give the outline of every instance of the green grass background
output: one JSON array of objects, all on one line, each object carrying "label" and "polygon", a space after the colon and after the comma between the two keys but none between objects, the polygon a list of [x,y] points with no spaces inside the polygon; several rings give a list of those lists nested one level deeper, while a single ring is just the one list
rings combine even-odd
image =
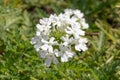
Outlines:
[{"label": "green grass background", "polygon": [[[120,1],[118,0],[0,0],[0,80],[120,80]],[[44,66],[44,62],[40,59],[38,54],[35,50],[33,46],[33,45],[30,44],[31,38],[35,36],[36,27],[35,27],[41,18],[47,17],[51,14],[55,13],[58,14],[62,12],[65,8],[80,9],[85,15],[85,17],[90,26],[90,27],[86,32],[86,37],[87,37],[89,41],[87,45],[88,45],[89,49],[85,52],[83,52],[79,53],[78,57],[74,57],[73,59],[66,63],[60,63],[57,65],[52,65],[52,66],[48,68],[49,67]]]}]

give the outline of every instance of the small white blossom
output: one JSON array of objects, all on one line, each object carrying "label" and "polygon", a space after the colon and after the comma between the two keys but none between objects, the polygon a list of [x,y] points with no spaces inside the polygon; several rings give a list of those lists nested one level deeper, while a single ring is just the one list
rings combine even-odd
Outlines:
[{"label": "small white blossom", "polygon": [[53,41],[56,39],[53,37],[51,37],[49,41],[47,41],[43,39],[41,41],[44,45],[41,46],[41,49],[45,51],[48,50],[48,52],[53,53],[53,45],[56,45],[57,43],[57,41]]},{"label": "small white blossom", "polygon": [[65,46],[69,46],[67,45],[72,44],[74,39],[72,38],[74,37],[69,38],[69,35],[65,35],[67,36],[63,36],[61,39],[64,41],[63,44]]},{"label": "small white blossom", "polygon": [[66,62],[70,59],[68,58],[72,58],[74,56],[74,52],[72,52],[69,46],[60,45],[59,49],[60,47],[60,53],[59,53],[61,57],[61,62]]},{"label": "small white blossom", "polygon": [[[86,22],[84,18],[84,14],[79,10],[65,9],[64,13],[60,13],[59,15],[53,14],[48,18],[46,18],[40,19],[39,24],[36,25],[37,28],[36,35],[31,41],[31,44],[34,44],[34,47],[39,54],[42,59],[45,60],[45,65],[49,67],[52,63],[56,64],[61,61],[62,62],[67,62],[76,55],[76,51],[86,51],[88,49],[86,43],[87,43],[87,39],[83,37],[85,34],[84,28],[85,29],[87,29],[89,26]],[[60,61],[59,60],[60,58]]]},{"label": "small white blossom", "polygon": [[45,65],[49,67],[53,61],[54,64],[58,64],[58,60],[57,59],[53,53],[52,53],[48,55],[46,55]]},{"label": "small white blossom", "polygon": [[72,13],[76,14],[74,15],[80,19],[83,18],[84,14],[83,13],[82,14],[80,10],[76,10]]},{"label": "small white blossom", "polygon": [[82,29],[86,29],[90,27],[89,26],[87,22],[86,24],[84,17],[82,20],[81,18],[81,23]]},{"label": "small white blossom", "polygon": [[85,38],[79,38],[77,41],[76,39],[75,48],[77,51],[86,51],[88,49],[86,45],[87,41],[87,39]]},{"label": "small white blossom", "polygon": [[54,53],[56,53],[56,50],[53,51],[53,53],[50,53],[46,51],[41,50],[40,49],[39,54],[42,59],[45,59],[45,65],[49,67],[51,64],[51,63],[58,64],[58,60],[55,55]]},{"label": "small white blossom", "polygon": [[85,35],[85,32],[79,28],[75,26],[70,26],[72,27],[67,27],[67,29],[65,29],[66,33],[74,36],[76,39],[80,37],[78,36],[82,36]]},{"label": "small white blossom", "polygon": [[36,52],[37,50],[38,52],[41,45],[41,41],[40,43],[41,37],[42,36],[37,36],[33,38],[32,39],[31,44],[35,44],[34,47],[36,50]]}]

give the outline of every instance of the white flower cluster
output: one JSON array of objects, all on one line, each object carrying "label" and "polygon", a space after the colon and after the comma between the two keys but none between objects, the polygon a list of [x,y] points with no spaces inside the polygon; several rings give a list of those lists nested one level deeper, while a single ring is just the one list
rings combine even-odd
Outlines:
[{"label": "white flower cluster", "polygon": [[35,26],[37,27],[36,36],[34,38],[33,37],[31,43],[35,45],[34,46],[36,50],[39,54],[41,58],[45,60],[45,65],[50,66],[52,62],[53,63],[56,64],[59,62],[59,58],[61,62],[66,62],[75,55],[76,51],[86,51],[87,49],[86,42],[87,44],[87,40],[88,39],[84,38],[85,33],[84,29],[87,29],[89,26],[86,22],[83,16],[85,15],[79,10],[65,9],[64,13],[60,13],[59,15],[54,14],[49,16],[51,17],[47,18],[40,19],[40,23]]}]

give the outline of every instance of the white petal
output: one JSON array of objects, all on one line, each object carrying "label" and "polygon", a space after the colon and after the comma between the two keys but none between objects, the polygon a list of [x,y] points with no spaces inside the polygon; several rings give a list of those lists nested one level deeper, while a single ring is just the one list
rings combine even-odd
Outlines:
[{"label": "white petal", "polygon": [[56,39],[53,37],[51,37],[49,41],[50,43],[54,43],[52,42]]},{"label": "white petal", "polygon": [[40,36],[40,32],[38,30],[36,33],[37,36]]},{"label": "white petal", "polygon": [[73,53],[69,51],[70,52],[66,51],[67,56],[70,58],[71,58],[75,55]]},{"label": "white petal", "polygon": [[85,31],[79,29],[78,31],[77,29],[77,32],[78,34],[83,36],[84,34],[85,36]]},{"label": "white petal", "polygon": [[61,62],[67,62],[68,60],[68,58],[64,53],[62,57],[61,55]]},{"label": "white petal", "polygon": [[43,39],[42,38],[41,42],[48,44],[48,41],[47,41]]},{"label": "white petal", "polygon": [[88,49],[84,43],[84,45],[80,44],[76,45],[75,44],[75,49],[78,51],[82,51],[80,50],[85,51]]},{"label": "white petal", "polygon": [[53,47],[51,46],[49,46],[48,51],[51,53],[53,53]]},{"label": "white petal", "polygon": [[73,32],[74,31],[70,31],[66,29],[65,28],[65,32],[69,34],[72,34]]},{"label": "white petal", "polygon": [[38,43],[34,45],[34,48],[40,48],[42,46],[40,45],[42,44]]},{"label": "white petal", "polygon": [[42,50],[47,50],[49,46],[46,44],[42,46],[41,47]]},{"label": "white petal", "polygon": [[75,39],[78,39],[80,36],[79,35],[75,33],[74,35]]},{"label": "white petal", "polygon": [[45,58],[47,54],[47,52],[43,51],[39,51],[39,54],[41,58]]},{"label": "white petal", "polygon": [[84,45],[81,47],[82,51],[86,51],[88,49],[86,45]]},{"label": "white petal", "polygon": [[57,49],[55,49],[54,52],[55,56],[58,57],[60,56],[60,51],[59,53]]},{"label": "white petal", "polygon": [[58,62],[57,58],[54,57],[53,59],[53,63],[56,64],[58,64]]},{"label": "white petal", "polygon": [[52,62],[52,58],[48,55],[48,56],[45,61],[45,65],[49,67],[50,66]]},{"label": "white petal", "polygon": [[36,39],[34,37],[33,39],[32,37],[31,44],[35,44],[36,43]]},{"label": "white petal", "polygon": [[39,24],[36,25],[37,29],[41,30],[39,29],[41,29],[41,25]]},{"label": "white petal", "polygon": [[83,22],[82,23],[83,29],[85,29],[89,28],[89,25],[87,23]]},{"label": "white petal", "polygon": [[67,42],[64,42],[63,45],[66,46],[70,43]]},{"label": "white petal", "polygon": [[75,50],[80,51],[81,51],[80,46],[79,45],[75,45]]}]

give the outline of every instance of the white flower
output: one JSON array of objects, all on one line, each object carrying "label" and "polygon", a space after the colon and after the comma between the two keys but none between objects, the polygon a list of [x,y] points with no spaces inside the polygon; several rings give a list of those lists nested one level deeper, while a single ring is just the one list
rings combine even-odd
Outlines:
[{"label": "white flower", "polygon": [[53,41],[56,39],[53,37],[51,37],[49,41],[47,41],[43,39],[41,41],[44,45],[41,46],[41,49],[45,51],[48,50],[48,52],[53,53],[53,45],[56,45],[57,43],[57,41]]},{"label": "white flower", "polygon": [[59,21],[60,19],[61,26],[67,25],[72,22],[69,15],[65,14],[60,13],[62,14],[58,15]]},{"label": "white flower", "polygon": [[41,44],[40,40],[41,36],[37,36],[33,38],[32,39],[31,44],[35,44],[34,47],[36,50],[37,51],[39,51],[39,49],[41,45]]},{"label": "white flower", "polygon": [[37,29],[36,35],[39,35],[37,36],[41,35],[41,33],[42,31],[42,34],[47,35],[49,35],[51,26],[46,25],[48,26],[38,24],[36,25]]},{"label": "white flower", "polygon": [[39,21],[41,25],[48,26],[52,25],[51,24],[50,20],[47,18],[42,18],[44,19],[40,19],[40,21]]},{"label": "white flower", "polygon": [[42,59],[45,59],[45,65],[49,67],[53,61],[54,64],[58,64],[59,61],[58,60],[56,57],[56,55],[54,53],[57,53],[58,50],[54,50],[53,53],[49,53],[47,51],[41,50],[40,49],[39,54]]},{"label": "white flower", "polygon": [[71,9],[65,9],[64,11],[66,15],[71,16],[73,14],[73,10]]},{"label": "white flower", "polygon": [[58,15],[50,15],[49,21],[50,20],[53,26],[61,26],[61,23],[58,17],[56,16]]},{"label": "white flower", "polygon": [[74,52],[70,51],[71,50],[69,46],[60,45],[59,49],[60,47],[60,53],[59,53],[61,57],[61,62],[66,62],[70,59],[68,58],[72,58],[74,56]]},{"label": "white flower", "polygon": [[37,29],[36,32],[36,36],[33,38],[32,39],[31,44],[34,44],[34,47],[39,54],[42,59],[45,60],[45,65],[49,67],[51,64],[52,63],[57,64],[59,61],[58,57],[59,59],[60,57],[61,62],[66,62],[68,61],[76,55],[75,51],[86,51],[88,49],[86,44],[88,39],[84,38],[85,33],[84,29],[87,29],[89,26],[86,22],[84,18],[84,14],[79,10],[65,9],[64,13],[60,13],[59,15],[53,14],[48,18],[46,18],[40,19],[39,24],[36,25]]},{"label": "white flower", "polygon": [[84,14],[83,13],[82,14],[80,10],[76,10],[72,12],[76,15],[74,16],[76,16],[80,19],[83,18]]},{"label": "white flower", "polygon": [[65,51],[65,52],[61,57],[61,62],[68,62],[69,58],[72,58],[74,55],[75,54],[70,51]]},{"label": "white flower", "polygon": [[65,46],[69,46],[67,45],[72,44],[73,41],[73,37],[69,38],[69,35],[66,35],[64,38],[64,35],[61,39],[64,41],[63,44]]},{"label": "white flower", "polygon": [[85,38],[78,38],[80,39],[76,41],[75,45],[75,49],[78,51],[86,51],[88,49],[86,45],[87,41],[87,39]]},{"label": "white flower", "polygon": [[53,55],[48,55],[46,56],[45,65],[49,67],[53,61],[54,64],[58,64],[58,62],[57,58]]},{"label": "white flower", "polygon": [[90,27],[89,26],[88,23],[86,23],[84,18],[82,18],[80,24],[81,22],[82,29],[86,29]]},{"label": "white flower", "polygon": [[48,55],[48,52],[43,50],[39,50],[38,52],[40,57],[43,59],[47,57],[45,56]]},{"label": "white flower", "polygon": [[75,26],[70,26],[72,27],[66,27],[68,28],[64,30],[67,32],[65,33],[73,35],[75,38],[76,39],[80,37],[78,36],[82,36],[85,35],[85,32],[79,28]]}]

